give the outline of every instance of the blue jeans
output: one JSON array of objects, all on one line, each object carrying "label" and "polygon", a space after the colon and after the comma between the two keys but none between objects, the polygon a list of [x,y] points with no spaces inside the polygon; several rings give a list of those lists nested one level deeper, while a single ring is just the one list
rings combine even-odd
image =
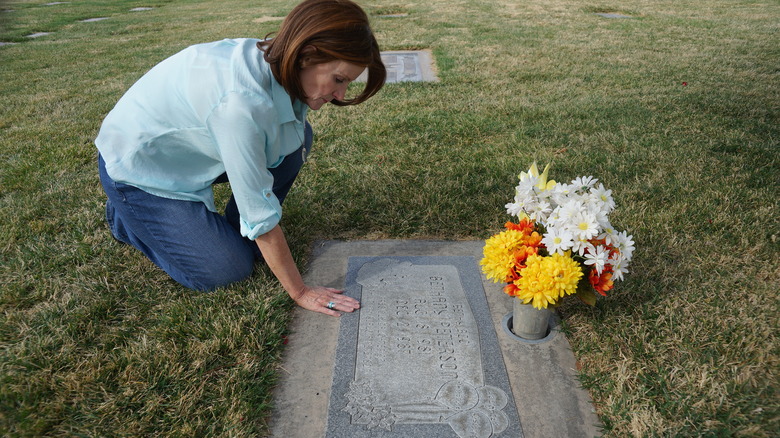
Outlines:
[{"label": "blue jeans", "polygon": [[[255,261],[262,258],[256,243],[242,236],[239,230],[239,216],[235,201],[232,195],[223,215],[209,211],[203,203],[170,199],[153,195],[133,186],[113,181],[106,172],[104,160],[99,155],[98,162],[100,179],[108,198],[106,205],[106,219],[113,237],[138,249],[177,282],[191,289],[206,291],[245,279],[252,274]],[[298,174],[312,145],[312,130],[307,121],[305,141],[299,150],[287,156],[278,167],[269,170],[274,178],[273,191],[281,203],[285,198]],[[224,173],[215,183],[228,182],[227,177]]]}]

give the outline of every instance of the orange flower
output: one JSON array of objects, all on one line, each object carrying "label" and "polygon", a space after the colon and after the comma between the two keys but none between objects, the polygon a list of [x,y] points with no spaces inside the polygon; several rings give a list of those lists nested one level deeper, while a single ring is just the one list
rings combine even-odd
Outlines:
[{"label": "orange flower", "polygon": [[538,248],[541,244],[541,242],[543,238],[540,234],[534,231],[534,232],[530,234],[525,241],[525,245],[535,247],[533,248]]},{"label": "orange flower", "polygon": [[509,283],[504,287],[503,291],[508,295],[513,297],[517,295],[519,288],[513,283]]},{"label": "orange flower", "polygon": [[534,255],[538,253],[538,247],[525,244],[515,250],[515,263],[518,271],[525,267],[525,261],[529,256]]},{"label": "orange flower", "polygon": [[528,218],[522,218],[519,223],[516,224],[511,222],[507,222],[504,226],[508,229],[513,229],[522,232],[527,235],[530,235],[534,228],[535,224],[533,221]]},{"label": "orange flower", "polygon": [[589,280],[591,284],[598,293],[603,296],[607,296],[606,292],[612,289],[614,285],[612,279],[613,274],[611,269],[609,266],[605,266],[603,270],[601,275],[599,275],[596,269],[591,269],[589,276]]}]

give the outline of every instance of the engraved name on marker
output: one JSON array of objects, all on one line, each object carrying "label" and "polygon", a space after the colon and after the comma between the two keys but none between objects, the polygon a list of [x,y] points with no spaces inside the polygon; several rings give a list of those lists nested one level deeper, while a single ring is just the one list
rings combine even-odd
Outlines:
[{"label": "engraved name on marker", "polygon": [[415,265],[390,259],[381,259],[361,266],[356,281],[363,287],[354,377],[345,396],[349,403],[342,410],[349,414],[353,425],[363,425],[368,429],[380,428],[390,431],[395,424],[447,423],[458,437],[492,437],[507,429],[509,419],[503,411],[508,402],[507,394],[500,388],[485,384],[478,328],[456,268],[450,265]]}]

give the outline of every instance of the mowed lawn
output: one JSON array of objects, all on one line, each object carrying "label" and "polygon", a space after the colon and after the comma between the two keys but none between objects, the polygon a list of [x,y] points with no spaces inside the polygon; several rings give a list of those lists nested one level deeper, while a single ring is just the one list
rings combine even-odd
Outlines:
[{"label": "mowed lawn", "polygon": [[[607,436],[780,436],[778,384],[778,310],[780,211],[780,4],[776,1],[435,0],[398,2],[380,0],[364,2],[383,50],[430,49],[441,82],[390,84],[366,104],[349,108],[328,107],[309,116],[317,135],[311,158],[286,202],[282,224],[301,267],[316,239],[483,239],[498,231],[508,218],[503,205],[511,200],[518,173],[535,161],[552,164],[550,177],[558,181],[591,174],[612,190],[617,205],[612,224],[634,236],[637,247],[628,278],[592,308],[570,300],[558,309],[578,362],[581,383],[589,390]],[[103,118],[130,85],[155,64],[191,44],[235,37],[262,37],[275,30],[296,1],[188,0],[116,1],[78,0],[47,6],[47,0],[0,2],[0,41],[14,44],[0,46],[0,416],[0,436],[261,436],[265,434],[292,302],[267,269],[260,265],[252,279],[212,293],[193,293],[176,284],[137,251],[113,241],[103,220],[104,197],[97,176],[93,141]],[[617,13],[631,18],[606,18],[596,13]],[[225,203],[227,188],[217,190],[218,202]]]}]

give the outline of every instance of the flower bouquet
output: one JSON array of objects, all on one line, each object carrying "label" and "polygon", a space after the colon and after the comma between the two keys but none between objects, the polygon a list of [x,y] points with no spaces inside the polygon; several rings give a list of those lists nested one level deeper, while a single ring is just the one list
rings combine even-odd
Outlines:
[{"label": "flower bouquet", "polygon": [[566,184],[548,180],[549,163],[540,175],[535,162],[528,171],[520,173],[514,201],[505,205],[509,214],[518,218],[518,222],[507,222],[503,231],[489,238],[485,243],[484,256],[480,263],[486,276],[494,281],[507,283],[503,291],[538,309],[545,309],[549,306],[557,306],[563,297],[573,294],[589,305],[596,305],[596,293],[604,296],[612,289],[616,280],[623,280],[634,250],[633,238],[625,232],[617,232],[610,223],[609,215],[616,206],[611,192],[591,176],[577,178]]}]

